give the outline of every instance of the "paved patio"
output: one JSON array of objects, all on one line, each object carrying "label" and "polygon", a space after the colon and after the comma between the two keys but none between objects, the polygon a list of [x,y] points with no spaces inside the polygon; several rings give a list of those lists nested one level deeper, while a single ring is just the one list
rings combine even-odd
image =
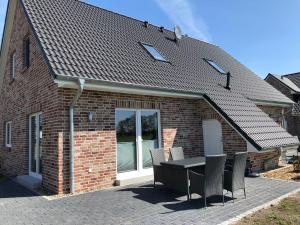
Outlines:
[{"label": "paved patio", "polygon": [[218,224],[228,220],[238,215],[300,188],[300,183],[274,180],[263,178],[247,178],[247,199],[243,199],[243,191],[236,193],[235,203],[232,203],[231,198],[227,197],[225,207],[220,203],[211,203],[207,209],[203,208],[202,201],[195,195],[190,203],[186,202],[186,197],[176,194],[160,185],[155,191],[150,183],[122,188],[94,192],[50,201],[29,191],[9,180],[0,182],[0,211],[1,225],[12,224],[12,225],[27,224],[59,225],[68,224],[76,225],[93,224],[139,224]]}]

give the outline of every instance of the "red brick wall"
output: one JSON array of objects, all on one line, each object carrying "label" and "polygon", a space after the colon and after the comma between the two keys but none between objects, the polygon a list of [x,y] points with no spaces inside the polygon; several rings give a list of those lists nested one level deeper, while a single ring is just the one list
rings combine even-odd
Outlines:
[{"label": "red brick wall", "polygon": [[270,167],[268,168],[277,168],[278,166],[280,154],[280,150],[278,149],[274,149],[276,150],[271,151],[256,153],[249,153],[248,158],[250,159],[252,166],[253,171],[256,172],[256,171],[260,172],[265,170],[265,163],[269,165]]},{"label": "red brick wall", "polygon": [[[116,146],[115,123],[115,108],[122,108],[145,109],[160,109],[161,124],[162,144],[167,159],[169,156],[169,147],[182,146],[186,155],[193,156],[204,155],[203,142],[202,119],[216,119],[221,122],[224,141],[224,152],[230,154],[236,151],[246,151],[246,143],[215,111],[203,100],[199,100],[145,96],[118,94],[90,91],[85,90],[78,101],[74,115],[75,137],[75,191],[84,191],[112,186],[116,178]],[[60,180],[64,180],[63,185],[59,188],[60,192],[68,192],[69,186],[69,162],[68,154],[69,150],[68,135],[69,124],[68,117],[68,113],[70,102],[75,93],[75,90],[61,88],[59,92],[63,100],[62,104],[65,117],[64,122],[64,136],[62,145],[63,147],[63,154],[62,164],[64,165]],[[93,120],[90,124],[88,120],[88,112],[93,112]]]},{"label": "red brick wall", "polygon": [[[43,138],[42,142],[43,150],[43,184],[48,190],[56,191],[57,187],[58,160],[57,149],[59,124],[58,98],[57,85],[55,85],[51,77],[37,42],[25,17],[23,11],[18,3],[17,11],[14,22],[14,27],[10,43],[9,52],[9,56],[16,51],[17,63],[16,79],[12,81],[10,75],[10,59],[7,63],[0,96],[0,123],[3,128],[0,132],[1,145],[0,149],[1,165],[1,173],[11,176],[28,174],[28,139],[29,115],[38,112],[42,112],[43,122]],[[23,69],[23,61],[22,57],[23,51],[23,40],[26,35],[29,35],[31,44],[30,51],[30,60],[31,66],[27,69]],[[7,149],[4,145],[4,124],[8,121],[12,121],[12,147]]]},{"label": "red brick wall", "polygon": [[[188,100],[182,99],[116,94],[92,91],[84,91],[77,104],[74,115],[75,139],[75,191],[83,191],[107,187],[112,185],[116,178],[116,145],[115,122],[115,108],[122,108],[147,109],[160,109],[161,124],[162,144],[168,157],[170,147],[175,146],[183,146],[186,154],[191,156],[200,155],[202,147],[201,134],[202,134],[198,106],[194,100]],[[76,91],[69,89],[60,89],[59,92],[63,101],[62,105],[65,117],[64,122],[64,136],[62,145],[63,147],[63,157],[62,162],[63,166],[60,180],[64,180],[64,185],[60,187],[60,192],[68,192],[69,184],[69,160],[68,156],[69,148],[68,138],[69,132],[69,128],[68,113],[70,102]],[[90,124],[88,120],[88,112],[93,112],[93,120]],[[88,170],[93,167],[92,171]]]}]

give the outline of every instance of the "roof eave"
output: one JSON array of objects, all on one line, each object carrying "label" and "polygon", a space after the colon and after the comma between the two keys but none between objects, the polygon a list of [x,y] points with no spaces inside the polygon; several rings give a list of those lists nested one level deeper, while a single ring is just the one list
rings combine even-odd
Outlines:
[{"label": "roof eave", "polygon": [[[144,85],[140,85],[124,83],[108,81],[103,81],[95,79],[84,78],[85,80],[85,85],[84,89],[89,90],[102,91],[106,92],[121,93],[129,94],[148,95],[152,96],[173,97],[192,98],[199,99],[203,99],[203,93],[197,92],[190,92],[182,90],[177,90],[173,89],[163,88],[156,87]],[[59,87],[68,88],[77,88],[76,83],[79,78],[68,76],[60,75],[56,75],[55,83],[57,83]]]},{"label": "roof eave", "polygon": [[283,107],[287,108],[292,106],[295,103],[292,101],[287,102],[273,101],[266,100],[254,99],[248,99],[252,101],[257,105],[265,105],[276,106]]}]

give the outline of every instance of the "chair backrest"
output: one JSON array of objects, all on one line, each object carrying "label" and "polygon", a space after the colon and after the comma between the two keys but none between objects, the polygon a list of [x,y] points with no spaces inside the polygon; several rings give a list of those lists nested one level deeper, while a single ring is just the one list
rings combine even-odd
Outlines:
[{"label": "chair backrest", "polygon": [[233,186],[237,187],[235,188],[240,188],[244,186],[244,180],[246,165],[248,153],[246,152],[237,152],[239,153],[235,153],[233,161],[232,170],[232,178]]},{"label": "chair backrest", "polygon": [[162,148],[157,148],[159,149],[150,149],[151,159],[152,157],[152,162],[153,166],[157,166],[160,165],[161,162],[165,162],[166,161],[165,159],[164,152]]},{"label": "chair backrest", "polygon": [[170,152],[173,160],[179,160],[184,159],[184,155],[183,148],[181,147],[173,147],[175,148],[170,148]]},{"label": "chair backrest", "polygon": [[225,153],[221,155],[216,155],[206,156],[205,173],[205,194],[208,198],[208,196],[216,194],[216,195],[220,194],[221,196],[223,189],[223,180],[226,157]]}]

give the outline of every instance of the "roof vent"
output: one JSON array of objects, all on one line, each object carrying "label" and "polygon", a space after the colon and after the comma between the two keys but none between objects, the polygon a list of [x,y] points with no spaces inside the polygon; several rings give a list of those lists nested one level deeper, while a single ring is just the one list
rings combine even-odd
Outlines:
[{"label": "roof vent", "polygon": [[144,27],[147,28],[149,23],[147,22],[149,21],[144,21]]},{"label": "roof vent", "polygon": [[174,29],[175,41],[181,40],[183,35],[182,36],[182,31],[180,27],[177,25],[176,25]]},{"label": "roof vent", "polygon": [[160,32],[163,32],[164,31],[164,27],[162,25],[159,29]]},{"label": "roof vent", "polygon": [[231,89],[230,85],[230,81],[231,75],[229,71],[226,75],[227,75],[227,79],[226,86],[225,88],[229,90]]}]

